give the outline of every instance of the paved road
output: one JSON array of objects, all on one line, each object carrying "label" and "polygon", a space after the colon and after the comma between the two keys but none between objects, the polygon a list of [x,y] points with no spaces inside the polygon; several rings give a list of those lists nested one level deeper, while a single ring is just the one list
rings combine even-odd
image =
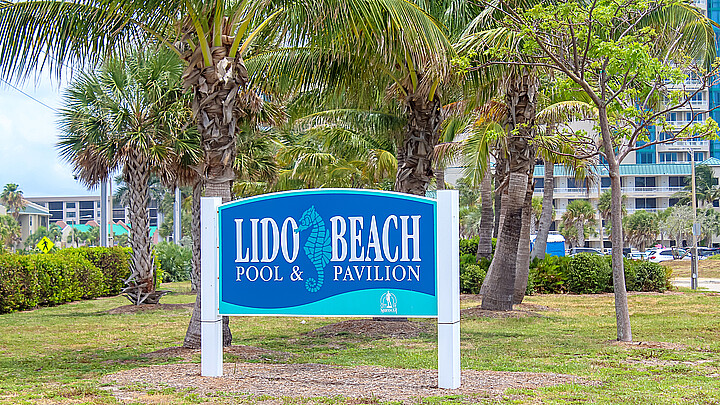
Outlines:
[{"label": "paved road", "polygon": [[[702,278],[698,278],[698,284],[699,290],[704,290],[720,292],[720,279]],[[672,284],[677,287],[685,287],[690,288],[690,277],[684,277],[682,278],[672,278]]]}]

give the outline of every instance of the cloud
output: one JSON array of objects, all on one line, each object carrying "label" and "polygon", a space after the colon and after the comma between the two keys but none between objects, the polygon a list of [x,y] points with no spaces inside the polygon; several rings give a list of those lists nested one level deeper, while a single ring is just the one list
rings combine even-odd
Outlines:
[{"label": "cloud", "polygon": [[99,192],[87,190],[73,178],[71,168],[59,159],[55,145],[58,140],[57,117],[55,112],[38,102],[39,101],[55,109],[60,105],[60,88],[48,80],[42,80],[35,86],[29,83],[21,88],[28,96],[6,85],[0,89],[0,187],[7,183],[17,183],[26,196],[79,195],[97,194]]}]

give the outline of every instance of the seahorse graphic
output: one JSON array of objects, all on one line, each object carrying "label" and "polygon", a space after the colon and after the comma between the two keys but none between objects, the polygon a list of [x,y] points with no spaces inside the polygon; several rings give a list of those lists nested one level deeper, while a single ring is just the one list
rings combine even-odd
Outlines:
[{"label": "seahorse graphic", "polygon": [[324,280],[324,267],[329,263],[331,256],[331,247],[329,230],[326,228],[325,224],[320,216],[315,210],[314,206],[312,206],[304,212],[299,222],[299,227],[295,232],[299,232],[309,228],[311,229],[310,233],[304,246],[304,251],[315,267],[317,272],[317,279],[311,278],[306,279],[305,287],[310,292],[316,292],[322,287]]}]

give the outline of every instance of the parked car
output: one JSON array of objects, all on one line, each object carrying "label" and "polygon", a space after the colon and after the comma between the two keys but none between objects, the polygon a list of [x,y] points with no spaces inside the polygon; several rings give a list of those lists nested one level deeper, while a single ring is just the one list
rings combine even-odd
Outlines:
[{"label": "parked car", "polygon": [[571,248],[568,254],[569,256],[573,256],[580,253],[586,253],[598,255],[602,255],[601,251],[598,249],[581,247]]},{"label": "parked car", "polygon": [[698,257],[701,258],[706,258],[710,256],[716,255],[720,253],[720,249],[719,248],[699,247],[698,248]]},{"label": "parked car", "polygon": [[648,260],[650,253],[649,251],[642,252],[636,251],[632,251],[626,256],[628,259],[637,260]]},{"label": "parked car", "polygon": [[665,261],[683,259],[689,260],[690,256],[689,252],[683,249],[665,248],[661,249],[657,249],[651,250],[648,256],[649,261],[657,263]]}]

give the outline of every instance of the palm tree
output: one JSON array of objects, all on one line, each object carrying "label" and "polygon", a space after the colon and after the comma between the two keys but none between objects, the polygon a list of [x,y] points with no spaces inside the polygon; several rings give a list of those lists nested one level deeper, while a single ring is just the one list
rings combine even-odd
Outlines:
[{"label": "palm tree", "polygon": [[61,136],[58,145],[60,156],[71,163],[78,178],[91,188],[108,177],[111,172],[120,168],[129,193],[130,237],[133,271],[128,287],[124,290],[135,304],[156,302],[162,294],[156,291],[147,208],[150,178],[153,168],[161,165],[171,152],[170,144],[177,142],[176,131],[183,128],[189,117],[180,83],[182,69],[179,59],[167,50],[138,51],[125,59],[109,58],[98,71],[83,74],[71,84],[65,94],[60,115]]},{"label": "palm tree", "polygon": [[626,240],[628,244],[636,247],[640,250],[644,250],[646,244],[657,240],[657,235],[659,232],[659,221],[657,215],[643,210],[640,210],[627,217],[623,226]]},{"label": "palm tree", "polygon": [[593,226],[595,223],[595,211],[591,204],[585,200],[574,200],[567,205],[566,211],[562,216],[563,224],[569,235],[577,242],[573,244],[576,247],[583,247],[585,242],[586,226]]},{"label": "palm tree", "polygon": [[[695,172],[696,196],[698,206],[702,208],[707,204],[711,204],[720,197],[720,186],[718,186],[718,179],[713,176],[713,172],[710,166],[699,164],[696,168]],[[691,176],[687,176],[685,181],[686,185],[683,189],[672,196],[679,199],[678,204],[690,204],[692,199]]]},{"label": "palm tree", "polygon": [[[230,185],[234,176],[235,136],[239,121],[252,122],[264,100],[249,86],[249,77],[244,61],[251,53],[282,45],[286,47],[301,46],[310,49],[323,49],[323,64],[291,64],[280,69],[292,75],[302,75],[301,69],[328,69],[328,64],[354,54],[364,67],[389,68],[395,84],[394,91],[405,100],[411,117],[407,128],[415,135],[403,145],[404,154],[401,188],[412,189],[411,183],[426,184],[429,158],[437,116],[438,78],[445,78],[449,69],[448,42],[434,21],[416,6],[403,0],[369,0],[279,1],[251,0],[237,4],[225,1],[165,2],[102,0],[3,2],[0,6],[0,77],[24,78],[37,67],[49,66],[57,76],[65,64],[92,64],[111,48],[124,49],[130,44],[145,44],[155,39],[186,59],[188,66],[183,76],[184,85],[193,92],[193,109],[204,152],[203,162],[197,166],[208,196],[222,197],[227,202],[230,198]],[[185,344],[189,347],[199,347],[199,302],[198,297]],[[254,78],[264,83],[281,80],[280,76],[260,73]],[[230,331],[224,318],[224,345],[231,344]]]},{"label": "palm tree", "polygon": [[26,207],[26,203],[23,197],[23,192],[20,190],[18,185],[13,183],[9,183],[4,186],[2,193],[0,196],[0,203],[5,206],[8,211],[10,211],[13,217],[17,221],[19,218],[20,212]]}]

